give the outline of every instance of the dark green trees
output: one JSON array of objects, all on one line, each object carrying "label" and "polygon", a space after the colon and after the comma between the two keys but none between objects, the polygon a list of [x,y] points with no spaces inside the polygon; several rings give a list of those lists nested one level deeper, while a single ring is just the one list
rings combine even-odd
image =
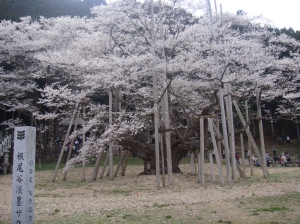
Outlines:
[{"label": "dark green trees", "polygon": [[0,20],[7,20],[20,21],[19,17],[30,16],[35,20],[39,18],[39,16],[43,16],[47,18],[67,15],[74,16],[81,16],[79,17],[87,16],[91,16],[90,12],[90,8],[95,5],[106,4],[105,0],[87,0],[83,1],[79,0],[21,0],[23,1],[17,0],[0,0]]}]

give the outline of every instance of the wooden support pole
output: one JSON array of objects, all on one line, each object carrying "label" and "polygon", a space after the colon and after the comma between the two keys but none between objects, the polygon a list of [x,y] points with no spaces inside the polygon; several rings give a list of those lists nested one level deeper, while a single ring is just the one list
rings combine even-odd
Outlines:
[{"label": "wooden support pole", "polygon": [[227,83],[226,87],[228,95],[226,98],[225,102],[227,115],[227,120],[229,132],[229,139],[230,151],[231,165],[232,169],[231,169],[233,181],[237,182],[237,178],[236,169],[237,171],[236,164],[236,157],[235,153],[236,153],[235,147],[234,130],[233,118],[232,107],[231,92],[229,83],[228,85]]},{"label": "wooden support pole", "polygon": [[[85,127],[86,111],[86,109],[84,105],[83,108],[83,145],[84,147],[86,138],[85,133],[85,129],[84,131]],[[85,166],[86,162],[85,159],[85,155],[82,162],[82,172],[81,181],[85,181]]]},{"label": "wooden support pole", "polygon": [[157,77],[156,72],[154,69],[156,55],[155,50],[155,42],[154,31],[155,33],[154,26],[154,5],[153,0],[151,0],[151,44],[152,62],[152,66],[153,86],[153,101],[154,107],[153,105],[154,121],[154,127],[155,147],[155,156],[156,162],[155,160],[156,166],[156,190],[160,189],[160,177],[159,150],[159,138],[158,134],[159,120],[158,104],[157,87]]},{"label": "wooden support pole", "polygon": [[253,166],[254,165],[252,159],[252,153],[253,155],[252,150],[251,143],[248,139],[249,154],[249,158],[250,170],[251,177],[252,176],[254,175]]},{"label": "wooden support pole", "polygon": [[[74,143],[74,137],[71,141],[71,143],[68,154],[67,161],[65,162],[68,162],[71,158],[72,150]],[[76,117],[74,129],[74,132],[76,132],[77,128],[78,121],[80,112],[80,108],[77,113],[77,115],[75,115]],[[67,171],[65,171],[63,176],[63,180],[66,181],[67,175]],[[80,107],[81,109],[81,106]]]},{"label": "wooden support pole", "polygon": [[243,170],[242,168],[243,178],[247,177],[246,176],[245,163],[245,157],[244,148],[243,137],[243,133],[240,133],[241,150],[242,158],[242,166]]},{"label": "wooden support pole", "polygon": [[[218,141],[217,143],[218,151],[220,158],[221,162],[223,158],[222,154],[223,156],[222,152],[221,141]],[[218,113],[216,116],[216,127],[218,131],[219,133],[220,131],[220,123]],[[218,134],[217,137],[219,138]]]},{"label": "wooden support pole", "polygon": [[229,124],[231,131],[230,130],[231,134],[230,139],[231,156],[233,157],[233,161],[232,166],[234,171],[233,173],[233,177],[234,181],[237,181],[237,175],[235,171],[236,170],[238,170],[241,177],[242,177],[241,173],[239,169],[238,167],[237,169],[237,163],[235,157],[236,152],[235,143],[234,126],[234,121],[232,106],[231,88],[231,84],[229,82],[227,85],[228,95],[229,93],[228,98],[229,107],[230,117],[230,126]]},{"label": "wooden support pole", "polygon": [[[266,155],[265,149],[264,134],[263,130],[263,126],[262,119],[259,119],[259,125],[260,141],[261,145],[262,159],[261,167],[263,168],[263,176],[266,180],[268,176],[267,167],[265,153]],[[260,98],[260,93],[257,88],[256,94],[257,106],[257,117],[260,118],[262,117],[261,113]]]},{"label": "wooden support pole", "polygon": [[[243,177],[241,168],[240,167],[236,162],[236,169],[238,172],[241,178],[242,177]],[[212,125],[214,129],[217,133],[220,137],[221,136],[220,139],[222,137],[220,133],[218,131],[216,127],[217,126],[213,124],[213,123],[212,121]],[[223,146],[225,144],[223,139],[222,142]]]},{"label": "wooden support pole", "polygon": [[219,153],[217,147],[215,136],[213,128],[212,121],[211,119],[208,119],[208,127],[210,132],[213,145],[216,161],[218,169],[219,177],[220,177],[220,181],[222,186],[224,185],[224,181],[222,169],[222,163],[219,155],[217,154]]},{"label": "wooden support pole", "polygon": [[131,155],[131,152],[127,150],[127,153],[124,165],[123,164],[121,176],[124,176],[125,174],[126,169],[130,155]]},{"label": "wooden support pole", "polygon": [[[247,129],[246,128],[246,133],[248,137],[248,138],[250,141],[253,148],[258,159],[261,165],[262,163],[261,164],[262,160],[262,157],[256,144],[249,130]],[[234,105],[240,119],[244,127],[246,127],[246,123],[239,108],[237,104],[234,99],[233,104]],[[267,170],[263,169],[262,169],[264,173]]]},{"label": "wooden support pole", "polygon": [[166,181],[165,178],[165,169],[164,156],[164,152],[163,143],[162,134],[159,134],[160,138],[160,142],[161,148],[160,146],[161,156],[162,174],[162,182],[164,188],[165,186]]},{"label": "wooden support pole", "polygon": [[300,140],[299,127],[298,122],[298,120],[296,124],[297,130],[297,142],[299,142]]},{"label": "wooden support pole", "polygon": [[212,182],[215,182],[215,180],[214,167],[212,153],[213,152],[209,151],[209,155],[210,167],[212,179]]},{"label": "wooden support pole", "polygon": [[[221,113],[222,123],[222,127],[224,139],[225,155],[226,164],[227,180],[228,185],[231,185],[231,181],[230,164],[229,148],[227,130],[226,115],[224,106],[223,89],[222,89],[220,81],[219,80],[216,84],[218,85],[218,90],[220,107]],[[216,50],[214,50],[214,57],[215,65],[217,72],[217,76],[220,80],[222,77],[219,71],[219,63],[218,54]],[[211,8],[210,0],[207,0],[208,11],[210,19],[210,24],[212,28],[213,26],[213,20]]]},{"label": "wooden support pole", "polygon": [[52,177],[51,182],[55,182],[55,181],[57,174],[62,158],[64,151],[64,149],[67,143],[70,132],[74,119],[76,113],[78,108],[79,103],[76,104],[72,117],[71,118],[71,119],[64,141],[59,157],[57,162],[56,167],[53,173]]},{"label": "wooden support pole", "polygon": [[200,151],[198,155],[198,175],[199,183],[202,185],[204,185],[204,122],[203,118],[200,118]]},{"label": "wooden support pole", "polygon": [[195,156],[194,152],[190,151],[190,162],[191,174],[195,174]]},{"label": "wooden support pole", "polygon": [[239,174],[242,179],[243,177],[243,172],[240,165],[238,164],[236,164],[236,167]]},{"label": "wooden support pole", "polygon": [[[169,92],[167,88],[166,65],[167,65],[166,60],[165,54],[165,50],[163,47],[161,52],[163,63],[164,63],[162,75],[163,82],[163,86],[166,90],[162,98],[162,109],[164,120],[164,125],[166,130],[168,130],[170,126],[169,109],[169,105],[168,100]],[[173,184],[172,162],[171,147],[171,143],[170,132],[166,132],[165,135],[166,150],[167,158],[167,162],[168,180],[168,184],[171,185]],[[160,39],[164,41],[163,30],[162,7],[161,0],[159,2],[159,13],[161,18],[160,23]]]},{"label": "wooden support pole", "polygon": [[[110,141],[109,142],[109,151],[108,149],[109,157],[109,179],[113,179],[113,156],[114,158],[113,151],[112,138],[112,134],[110,131],[109,137]],[[109,128],[112,129],[112,93],[113,92],[109,91]]]},{"label": "wooden support pole", "polygon": [[[249,139],[248,137],[248,143],[249,157],[250,173],[252,177],[254,175],[253,170],[252,152],[251,147],[251,143]],[[246,117],[247,123],[249,123],[249,119],[248,106],[248,102],[249,101],[245,100],[245,105]],[[247,127],[249,134],[250,132],[250,127],[249,126]]]},{"label": "wooden support pole", "polygon": [[105,171],[109,158],[109,154],[107,151],[106,156],[106,158],[103,166],[99,177],[101,180],[103,178]]},{"label": "wooden support pole", "polygon": [[101,159],[103,152],[104,151],[100,150],[97,155],[97,157],[95,165],[91,176],[90,181],[91,182],[95,181],[97,177],[100,165]]},{"label": "wooden support pole", "polygon": [[121,166],[124,160],[125,154],[126,153],[121,153],[121,155],[119,163],[115,171],[114,176],[115,177],[116,177]]}]

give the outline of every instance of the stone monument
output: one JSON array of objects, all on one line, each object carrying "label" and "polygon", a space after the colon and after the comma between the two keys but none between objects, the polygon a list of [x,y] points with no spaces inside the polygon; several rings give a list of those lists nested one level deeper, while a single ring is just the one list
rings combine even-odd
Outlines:
[{"label": "stone monument", "polygon": [[36,127],[23,126],[25,127],[16,127],[14,133],[13,166],[13,176],[12,199],[12,224],[29,224],[34,223],[34,193],[35,171],[35,161],[36,139]]}]

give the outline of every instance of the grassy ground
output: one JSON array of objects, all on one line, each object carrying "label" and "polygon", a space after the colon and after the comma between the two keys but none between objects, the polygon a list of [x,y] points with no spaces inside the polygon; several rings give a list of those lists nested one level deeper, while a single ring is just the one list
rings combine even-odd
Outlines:
[{"label": "grassy ground", "polygon": [[[267,180],[262,179],[259,168],[255,167],[255,174],[239,181],[231,186],[221,186],[210,181],[209,173],[205,173],[206,185],[201,187],[196,181],[196,176],[188,173],[189,164],[181,165],[184,172],[180,174],[175,174],[175,185],[157,190],[153,187],[155,182],[153,177],[141,176],[129,174],[135,166],[129,166],[128,174],[124,177],[119,177],[112,181],[105,178],[93,183],[82,182],[71,179],[67,181],[58,181],[51,183],[46,180],[39,181],[36,185],[36,206],[48,206],[48,210],[43,209],[36,212],[36,224],[50,224],[58,223],[65,224],[78,223],[95,224],[118,223],[139,223],[143,224],[152,223],[180,223],[185,224],[208,223],[230,223],[273,224],[286,223],[293,224],[300,223],[300,173],[298,167],[288,168],[269,168],[270,174]],[[73,206],[70,212],[69,205]],[[137,165],[138,169],[143,168]]]},{"label": "grassy ground", "polygon": [[[277,142],[273,143],[271,138],[266,137],[265,140],[265,144],[266,152],[270,154],[268,155],[273,155],[272,147],[275,146],[276,148],[277,154],[280,154],[284,152],[288,152],[290,155],[294,155],[296,160],[297,158],[298,160],[298,154],[300,157],[300,143],[299,143],[295,140],[291,140],[291,142],[289,143],[283,142],[280,146]],[[36,171],[50,170],[54,170],[56,165],[57,164],[51,163],[44,163],[40,168],[38,162],[36,165]],[[128,163],[128,165],[143,165],[143,161],[140,159],[136,157],[130,157]],[[190,163],[190,159],[188,158],[183,158],[181,162],[181,164],[186,164]],[[114,166],[118,165],[120,160],[120,157],[115,157],[114,160]],[[238,151],[240,150],[239,139],[236,139],[236,148]],[[87,167],[93,167],[95,163],[95,160],[87,164]],[[244,139],[244,148],[248,148],[248,143]],[[104,164],[105,158],[105,156],[102,156],[101,163],[101,165]],[[258,146],[260,147],[260,142],[258,138],[256,141]],[[65,165],[63,162],[60,166],[61,170]]]},{"label": "grassy ground", "polygon": [[[36,171],[54,170],[56,166],[56,164],[54,163],[45,163],[41,164],[41,168],[37,162],[36,164]],[[136,157],[130,157],[128,161],[128,165],[133,166],[138,166],[143,165],[143,161],[140,159]],[[118,165],[120,161],[120,157],[115,157],[113,162],[114,164],[114,166],[116,166]],[[94,167],[95,163],[95,160],[86,164],[86,167]],[[66,163],[61,163],[59,169],[60,169],[64,168],[65,164]],[[102,165],[104,164],[105,158],[102,158],[100,164]],[[104,155],[103,157],[105,157]]]},{"label": "grassy ground", "polygon": [[[180,223],[184,224],[203,223],[224,223],[279,224],[284,223],[293,224],[300,223],[300,167],[269,167],[270,174],[267,180],[263,179],[260,167],[254,167],[254,176],[249,175],[249,167],[247,166],[248,176],[244,179],[240,179],[231,186],[220,186],[218,181],[212,182],[208,163],[206,162],[205,185],[201,186],[197,181],[197,175],[190,173],[190,158],[184,158],[180,166],[182,173],[174,174],[174,185],[169,185],[159,190],[155,190],[155,176],[136,175],[143,170],[142,161],[135,157],[130,157],[125,177],[119,175],[111,181],[106,177],[91,183],[80,181],[81,171],[80,167],[76,168],[69,172],[67,181],[62,181],[61,169],[55,183],[50,181],[54,169],[56,164],[42,164],[41,169],[37,163],[35,191],[35,224],[52,224],[56,223],[67,224],[87,223],[85,224],[128,223]],[[0,224],[10,223],[11,199],[11,175],[0,176],[0,190],[1,194],[0,207]],[[281,145],[276,144],[278,152],[285,151],[295,155],[300,154],[299,145],[296,141],[289,144],[285,143]],[[267,140],[266,145],[267,152],[272,153],[272,142]],[[91,174],[93,163],[88,163],[87,168],[87,178]],[[119,157],[114,160],[114,168],[119,162]]]},{"label": "grassy ground", "polygon": [[[300,155],[300,143],[295,139],[290,141],[290,143],[283,142],[282,144],[278,144],[277,142],[273,142],[271,138],[270,137],[266,137],[265,140],[265,149],[268,154],[269,152],[269,155],[273,155],[272,147],[275,146],[277,154],[280,154],[284,152],[288,152],[290,155],[294,155],[296,156]],[[239,139],[236,139],[236,147],[240,150]],[[244,141],[244,148],[248,148],[248,144],[247,141]],[[256,144],[257,142],[258,147],[260,147],[260,140],[258,139],[256,139]]]}]

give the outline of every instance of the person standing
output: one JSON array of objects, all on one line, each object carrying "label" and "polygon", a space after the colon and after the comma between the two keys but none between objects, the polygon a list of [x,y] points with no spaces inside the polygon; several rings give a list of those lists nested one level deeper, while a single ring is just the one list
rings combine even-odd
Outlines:
[{"label": "person standing", "polygon": [[276,156],[276,150],[275,146],[272,146],[273,154],[273,156]]},{"label": "person standing", "polygon": [[290,137],[288,135],[286,138],[286,142],[289,143],[290,143]]},{"label": "person standing", "polygon": [[236,152],[236,160],[239,165],[240,165],[240,160],[239,162],[240,156],[238,152]]},{"label": "person standing", "polygon": [[284,153],[282,153],[281,160],[281,164],[282,166],[286,166],[286,161],[287,163],[286,157]]},{"label": "person standing", "polygon": [[282,140],[282,139],[279,135],[278,142],[281,146]]}]

